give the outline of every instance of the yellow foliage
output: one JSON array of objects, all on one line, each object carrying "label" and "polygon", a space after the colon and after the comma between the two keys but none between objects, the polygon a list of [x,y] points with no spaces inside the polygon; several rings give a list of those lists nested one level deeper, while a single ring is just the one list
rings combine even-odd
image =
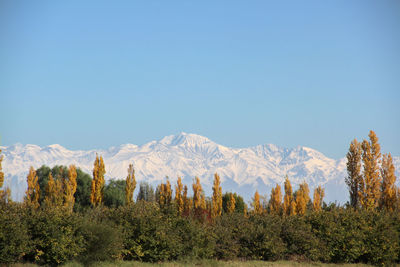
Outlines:
[{"label": "yellow foliage", "polygon": [[370,210],[374,209],[378,206],[380,198],[381,192],[381,178],[379,168],[381,154],[377,136],[373,131],[370,131],[369,137],[370,139],[369,143],[366,139],[362,143],[362,157],[364,168],[362,181],[360,183],[359,194],[359,198],[361,206],[365,209]]},{"label": "yellow foliage", "polygon": [[[3,155],[1,155],[0,158],[0,188],[2,188],[4,183],[4,172],[2,170],[2,165]],[[0,155],[2,151],[0,148]]]},{"label": "yellow foliage", "polygon": [[383,155],[381,170],[382,183],[380,207],[388,211],[393,212],[395,208],[397,200],[397,195],[395,183],[396,182],[395,169],[392,158],[391,153]]},{"label": "yellow foliage", "polygon": [[318,186],[318,187],[314,189],[313,202],[313,210],[317,212],[321,211],[323,201],[324,193],[324,189],[320,186]]},{"label": "yellow foliage", "polygon": [[285,192],[283,206],[283,211],[284,215],[290,216],[291,215],[295,215],[296,213],[295,204],[293,196],[292,187],[290,182],[288,178],[288,176],[286,176],[284,186]]},{"label": "yellow foliage", "polygon": [[216,173],[215,172],[214,179],[213,189],[212,204],[212,213],[211,211],[212,218],[214,218],[221,215],[222,211],[222,189],[220,185],[220,178],[218,174]]},{"label": "yellow foliage", "polygon": [[163,208],[169,205],[170,205],[172,198],[172,191],[170,183],[167,176],[167,179],[166,184],[164,184],[162,183],[159,188],[159,199],[158,197],[160,208]]},{"label": "yellow foliage", "polygon": [[300,215],[304,215],[306,211],[308,202],[310,201],[309,193],[309,189],[308,184],[304,181],[300,186],[298,190],[296,191],[295,196],[296,209],[296,213]]},{"label": "yellow foliage", "polygon": [[[178,177],[177,181],[177,185],[175,187],[175,201],[177,209],[177,211],[179,215],[183,215],[184,209],[184,199],[182,195],[183,187],[183,185],[181,181],[181,177]],[[187,200],[187,186],[186,189],[186,197],[185,197]]]},{"label": "yellow foliage", "polygon": [[104,162],[102,157],[100,155],[100,159],[97,154],[96,157],[94,164],[93,173],[93,178],[91,186],[91,193],[90,200],[93,206],[97,206],[101,204],[103,200],[103,194],[105,182],[104,177],[105,171],[105,167]]},{"label": "yellow foliage", "polygon": [[183,214],[187,216],[191,213],[190,212],[192,205],[192,200],[188,198],[187,193],[188,193],[188,189],[186,185],[185,185],[183,190],[183,194],[182,198],[183,202]]},{"label": "yellow foliage", "polygon": [[271,214],[281,215],[282,205],[282,198],[281,187],[277,184],[275,188],[272,188],[271,193],[271,195],[269,203],[269,209]]},{"label": "yellow foliage", "polygon": [[130,164],[128,168],[128,174],[126,179],[125,194],[125,204],[128,205],[129,205],[133,203],[133,196],[135,188],[136,188],[135,171],[132,164]]},{"label": "yellow foliage", "polygon": [[260,202],[260,196],[257,190],[254,195],[253,201],[252,205],[254,214],[261,214],[263,213],[263,209]]},{"label": "yellow foliage", "polygon": [[233,213],[235,210],[236,201],[233,193],[230,193],[229,196],[229,200],[227,204],[227,213]]},{"label": "yellow foliage", "polygon": [[32,205],[36,208],[40,207],[39,206],[40,189],[38,181],[38,177],[34,168],[31,165],[27,178],[27,185],[28,183],[27,190],[25,196],[24,202],[28,204],[28,205]]}]

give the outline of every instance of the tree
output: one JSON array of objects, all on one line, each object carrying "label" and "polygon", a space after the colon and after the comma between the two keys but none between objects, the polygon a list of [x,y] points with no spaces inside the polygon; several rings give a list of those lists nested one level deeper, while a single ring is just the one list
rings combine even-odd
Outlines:
[{"label": "tree", "polygon": [[[183,185],[181,181],[181,177],[178,177],[177,181],[177,185],[175,187],[175,201],[177,209],[178,215],[183,215],[184,211],[184,199],[182,195],[183,187]],[[187,193],[187,186],[186,188],[186,195]],[[187,194],[186,197],[187,199]]]},{"label": "tree", "polygon": [[164,208],[170,205],[172,198],[172,191],[170,183],[167,176],[167,180],[165,184],[162,183],[159,187],[158,194],[158,200],[160,207],[160,208]]},{"label": "tree", "polygon": [[357,208],[359,205],[359,190],[362,183],[362,177],[360,172],[361,170],[361,161],[362,151],[361,144],[355,138],[350,145],[349,151],[347,154],[347,170],[348,176],[344,179],[349,189],[350,199],[350,204],[353,208]]},{"label": "tree", "polygon": [[104,162],[102,156],[98,157],[96,154],[96,158],[94,164],[93,174],[93,178],[91,188],[91,193],[90,200],[93,206],[97,206],[101,204],[103,200],[104,188],[105,182],[104,177],[105,171],[105,167]]},{"label": "tree", "polygon": [[317,212],[321,211],[321,209],[323,201],[324,193],[324,189],[320,186],[318,186],[318,187],[314,189],[313,202],[313,210]]},{"label": "tree", "polygon": [[54,180],[52,173],[50,171],[48,178],[48,182],[45,188],[45,194],[44,203],[46,207],[61,207],[63,203],[62,184],[60,180],[61,179]]},{"label": "tree", "polygon": [[271,214],[281,215],[282,205],[282,197],[281,188],[277,183],[276,187],[271,189],[271,195],[269,203],[269,209]]},{"label": "tree", "polygon": [[294,199],[293,196],[292,187],[290,182],[288,178],[288,176],[286,176],[284,186],[285,191],[283,207],[283,213],[286,215],[295,215],[296,212]]},{"label": "tree", "polygon": [[252,204],[253,210],[255,215],[256,214],[261,214],[263,213],[263,209],[260,202],[260,196],[257,190],[255,191],[257,192],[255,192]]},{"label": "tree", "polygon": [[[11,201],[11,193],[10,188],[2,189],[4,182],[4,173],[2,170],[2,164],[3,156],[4,155],[0,155],[0,202],[1,201],[4,203],[10,203]],[[0,154],[1,154],[2,150],[0,148]]]},{"label": "tree", "polygon": [[214,218],[221,215],[222,211],[222,189],[220,185],[220,178],[218,174],[216,173],[215,172],[214,179],[213,189],[212,204],[212,210],[211,215],[212,213],[212,218]]},{"label": "tree", "polygon": [[113,180],[109,180],[108,184],[104,186],[104,195],[103,202],[105,206],[110,207],[117,207],[127,204],[125,203],[126,199],[125,191],[126,181],[122,180],[118,180],[112,179]]},{"label": "tree", "polygon": [[27,190],[25,196],[25,201],[28,205],[32,205],[33,207],[38,208],[39,206],[40,189],[38,181],[38,177],[36,174],[36,172],[33,167],[30,167],[30,169],[27,178],[27,183],[28,185]]},{"label": "tree", "polygon": [[236,201],[233,193],[226,193],[228,196],[228,200],[226,206],[226,212],[230,214],[236,211],[235,210]]},{"label": "tree", "polygon": [[201,197],[203,192],[202,187],[200,183],[200,181],[198,177],[195,177],[195,178],[194,182],[192,186],[193,192],[193,200],[194,210],[198,210],[201,209],[202,203]]},{"label": "tree", "polygon": [[141,182],[139,187],[139,191],[137,197],[137,201],[143,200],[142,201],[152,202],[156,201],[156,199],[154,189],[149,183],[145,182]]},{"label": "tree", "polygon": [[395,184],[396,180],[395,171],[391,154],[384,154],[383,156],[381,170],[382,182],[381,195],[380,208],[392,212],[395,208],[397,200],[396,191],[397,190]]},{"label": "tree", "polygon": [[306,211],[308,202],[310,201],[309,193],[309,189],[308,184],[304,181],[300,186],[298,190],[297,190],[295,194],[296,212],[297,214],[304,215]]},{"label": "tree", "polygon": [[369,210],[374,209],[378,206],[380,197],[381,189],[381,178],[379,169],[380,159],[381,158],[380,147],[376,134],[371,130],[369,134],[370,142],[365,139],[362,143],[362,157],[364,168],[363,174],[364,176],[360,187],[359,194],[361,206]]},{"label": "tree", "polygon": [[62,182],[63,180],[64,194],[64,205],[68,210],[72,211],[75,203],[75,199],[74,195],[77,189],[77,173],[76,168],[74,165],[70,165],[68,169],[68,175],[67,177],[63,177]]},{"label": "tree", "polygon": [[136,187],[135,172],[135,171],[132,164],[130,164],[128,168],[128,174],[126,179],[125,192],[125,204],[128,205],[129,205],[133,203],[133,194]]}]

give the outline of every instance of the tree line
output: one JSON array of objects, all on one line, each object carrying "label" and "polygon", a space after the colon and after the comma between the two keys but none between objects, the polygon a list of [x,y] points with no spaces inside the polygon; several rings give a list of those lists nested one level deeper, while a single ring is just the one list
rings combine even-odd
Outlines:
[{"label": "tree line", "polygon": [[[378,264],[400,262],[400,190],[395,185],[394,165],[390,154],[381,155],[378,139],[372,130],[369,135],[369,141],[365,140],[361,143],[353,139],[347,154],[347,169],[348,175],[345,179],[349,189],[350,202],[343,206],[323,202],[324,190],[321,186],[315,187],[311,201],[308,184],[304,181],[295,192],[288,177],[284,180],[284,193],[278,184],[271,191],[269,199],[255,192],[249,208],[239,194],[222,191],[220,176],[215,172],[211,197],[206,196],[198,177],[194,177],[191,196],[179,176],[173,190],[168,178],[154,189],[148,183],[140,183],[135,202],[133,197],[137,184],[133,164],[128,165],[126,180],[105,182],[105,165],[102,157],[97,154],[93,167],[92,177],[73,165],[49,167],[45,166],[35,170],[32,166],[27,176],[27,188],[23,203],[11,202],[10,191],[6,189],[1,190],[0,231],[0,263],[7,263],[23,261],[55,265],[74,259],[87,263],[97,260],[123,259],[154,262],[190,258],[245,259],[275,260],[279,259],[308,260],[327,262],[360,262]],[[0,189],[5,178],[1,168],[2,157],[0,157]]]}]

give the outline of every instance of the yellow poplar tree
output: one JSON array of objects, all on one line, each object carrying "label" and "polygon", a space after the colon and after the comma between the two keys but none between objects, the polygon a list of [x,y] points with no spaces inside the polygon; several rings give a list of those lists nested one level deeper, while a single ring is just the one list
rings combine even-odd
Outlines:
[{"label": "yellow poplar tree", "polygon": [[294,201],[292,187],[290,181],[289,182],[288,176],[286,176],[284,186],[285,192],[283,206],[283,213],[286,215],[295,215],[295,203]]},{"label": "yellow poplar tree", "polygon": [[320,186],[318,186],[318,187],[314,189],[313,200],[313,210],[317,212],[321,211],[322,207],[323,200],[324,194],[325,196],[324,189]]},{"label": "yellow poplar tree", "polygon": [[227,204],[227,212],[230,214],[234,212],[235,210],[236,201],[233,193],[230,193],[229,196],[229,200]]},{"label": "yellow poplar tree", "polygon": [[48,178],[48,182],[45,189],[45,196],[44,203],[46,207],[61,207],[63,203],[63,192],[62,184],[60,180],[60,179],[55,180],[53,177],[51,172],[50,171]]},{"label": "yellow poplar tree", "polygon": [[200,181],[198,177],[195,177],[195,180],[192,186],[193,192],[193,202],[194,210],[198,210],[201,209],[202,203],[202,187],[200,183]]},{"label": "yellow poplar tree", "polygon": [[295,196],[296,209],[296,213],[300,215],[304,215],[306,211],[307,207],[307,205],[310,199],[309,194],[309,189],[308,184],[304,181],[296,192]]},{"label": "yellow poplar tree", "polygon": [[68,178],[64,177],[62,178],[62,182],[64,190],[64,206],[69,209],[68,210],[72,211],[74,206],[75,200],[74,194],[75,194],[77,187],[77,179],[76,181],[77,175],[76,168],[74,165],[70,165],[68,169]]},{"label": "yellow poplar tree", "polygon": [[357,208],[359,205],[359,190],[362,184],[361,167],[361,163],[362,149],[361,144],[355,138],[350,145],[349,151],[347,154],[347,170],[348,176],[344,179],[349,189],[350,197],[350,204],[353,208]]},{"label": "yellow poplar tree", "polygon": [[[183,185],[181,181],[181,177],[178,177],[177,181],[177,185],[175,187],[175,201],[177,209],[177,211],[179,215],[183,215],[184,209],[184,199],[182,195],[183,187]],[[187,186],[186,188],[186,200],[187,198]]]},{"label": "yellow poplar tree", "polygon": [[269,204],[270,213],[278,215],[281,214],[282,206],[282,197],[281,188],[277,183],[276,187],[271,189],[271,195],[270,199]]},{"label": "yellow poplar tree", "polygon": [[163,184],[163,182],[160,186],[159,195],[159,202],[160,208],[163,208],[169,205],[170,205],[172,198],[172,191],[170,183],[168,179],[167,178],[166,184]]},{"label": "yellow poplar tree", "polygon": [[212,218],[214,218],[221,215],[222,211],[222,189],[220,185],[220,178],[218,174],[216,173],[215,172],[214,179],[213,189],[212,204],[212,210],[211,215],[212,213]]},{"label": "yellow poplar tree", "polygon": [[263,209],[260,202],[260,196],[257,190],[256,191],[254,195],[252,206],[253,206],[254,214],[261,214],[263,213]]},{"label": "yellow poplar tree", "polygon": [[128,174],[126,179],[125,192],[125,205],[129,205],[133,203],[133,196],[135,188],[136,188],[135,171],[133,167],[133,164],[130,164],[127,171],[128,171]]},{"label": "yellow poplar tree", "polygon": [[91,193],[90,200],[93,206],[97,206],[101,204],[103,200],[103,193],[105,182],[104,178],[105,172],[105,167],[103,159],[101,156],[96,155],[96,158],[94,164],[93,174],[93,178],[91,186]]},{"label": "yellow poplar tree", "polygon": [[34,168],[31,165],[27,178],[27,183],[28,185],[27,190],[25,196],[25,203],[32,205],[36,208],[40,207],[39,206],[40,189],[38,181],[38,177]]},{"label": "yellow poplar tree", "polygon": [[382,183],[381,195],[380,208],[392,212],[395,210],[397,199],[397,189],[395,185],[396,180],[395,171],[391,154],[384,154],[383,156],[381,169]]},{"label": "yellow poplar tree", "polygon": [[362,144],[362,157],[364,168],[363,174],[364,178],[361,182],[359,193],[360,201],[362,207],[369,210],[374,209],[378,206],[380,198],[381,190],[381,178],[379,169],[380,159],[381,158],[380,147],[376,134],[371,130],[369,134],[370,142],[364,140]]}]

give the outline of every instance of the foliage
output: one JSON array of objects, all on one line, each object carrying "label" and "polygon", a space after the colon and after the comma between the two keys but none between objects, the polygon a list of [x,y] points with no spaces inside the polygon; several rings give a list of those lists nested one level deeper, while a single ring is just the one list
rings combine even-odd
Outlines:
[{"label": "foliage", "polygon": [[91,185],[91,190],[90,201],[93,206],[97,206],[101,204],[103,201],[104,188],[105,182],[104,177],[105,171],[105,167],[104,162],[102,156],[98,157],[96,154],[96,158],[94,163],[93,174],[93,179]]},{"label": "foliage", "polygon": [[125,192],[125,201],[126,205],[129,205],[133,203],[133,194],[136,187],[136,185],[135,172],[132,164],[130,164],[128,170],[128,174],[126,179]]},{"label": "foliage", "polygon": [[[214,218],[221,215],[222,211],[222,189],[220,185],[220,178],[218,174],[216,172],[214,175],[213,191],[212,200],[212,211],[211,213],[213,218]],[[234,208],[231,208],[232,212]]]},{"label": "foliage", "polygon": [[149,183],[145,182],[141,182],[139,187],[139,191],[137,197],[137,201],[144,200],[144,201],[153,202],[155,201],[155,196],[154,189]]},{"label": "foliage", "polygon": [[125,205],[126,197],[126,190],[125,192],[126,185],[126,181],[120,180],[109,180],[108,184],[105,186],[104,191],[104,199],[103,201],[105,206],[110,207],[118,207],[122,205]]}]

